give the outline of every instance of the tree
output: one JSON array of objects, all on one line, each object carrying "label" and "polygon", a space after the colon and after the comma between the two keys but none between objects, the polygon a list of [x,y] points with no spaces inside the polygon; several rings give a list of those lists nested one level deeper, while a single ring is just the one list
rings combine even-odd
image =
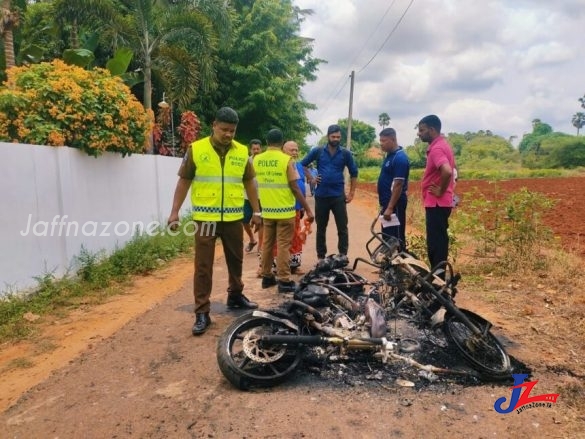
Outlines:
[{"label": "tree", "polygon": [[552,133],[553,131],[552,127],[548,124],[544,123],[539,119],[534,119],[532,122],[532,126],[533,128],[532,133],[525,134],[519,144],[519,152],[524,153],[531,151],[538,155],[540,150],[540,146],[542,138],[547,135]]},{"label": "tree", "polygon": [[426,152],[428,147],[427,143],[422,142],[419,138],[416,138],[414,144],[404,149],[409,159],[410,163],[412,169],[424,169],[426,164]]},{"label": "tree", "polygon": [[504,164],[508,166],[511,164],[520,164],[520,159],[519,154],[505,138],[493,134],[489,135],[477,136],[464,145],[461,151],[461,154],[457,161],[458,165],[469,168],[472,167],[476,169],[487,169],[492,168],[500,164]]},{"label": "tree", "polygon": [[585,166],[585,141],[582,137],[569,136],[556,139],[554,145],[550,150],[550,161],[547,166],[554,168],[568,168],[570,169]]},{"label": "tree", "polygon": [[17,65],[36,63],[43,61],[49,61],[62,56],[63,50],[66,46],[67,35],[67,30],[62,28],[56,23],[53,11],[54,6],[52,3],[40,2],[27,4],[19,29],[19,34],[15,40],[15,46],[18,45],[18,51],[16,54],[16,61]]},{"label": "tree", "polygon": [[390,116],[386,113],[384,112],[379,115],[379,125],[384,129],[385,127],[390,125],[390,120],[391,120]]},{"label": "tree", "polygon": [[68,27],[70,48],[75,49],[80,49],[80,25],[86,24],[91,28],[116,20],[118,16],[116,2],[112,0],[56,0],[53,4],[53,15],[57,24],[61,27]]},{"label": "tree", "polygon": [[280,127],[287,138],[300,141],[310,133],[319,130],[307,120],[306,111],[316,107],[306,101],[301,92],[303,84],[316,79],[314,73],[322,61],[312,57],[312,41],[299,35],[302,17],[311,12],[293,7],[291,0],[235,0],[233,4],[238,18],[234,25],[234,40],[230,46],[220,50],[218,76],[222,79],[216,92],[207,95],[199,102],[196,112],[209,123],[218,107],[228,105],[237,110],[240,118],[237,135],[238,139],[246,142],[253,138],[263,138],[270,128]]},{"label": "tree", "polygon": [[585,94],[584,96],[578,99],[578,100],[580,103],[582,108],[585,108]]},{"label": "tree", "polygon": [[[362,121],[353,118],[352,123],[351,140],[352,138],[351,146],[352,152],[357,155],[363,154],[372,144],[376,138],[376,131],[374,127]],[[338,124],[341,128],[344,138],[348,137],[347,136],[348,118],[338,119]]]},{"label": "tree", "polygon": [[447,137],[448,143],[452,146],[454,153],[455,157],[459,157],[465,145],[471,140],[475,137],[475,134],[468,132],[464,134],[454,133],[448,133]]},{"label": "tree", "polygon": [[533,130],[533,134],[540,135],[545,135],[553,132],[553,131],[552,127],[548,124],[543,122],[539,119],[534,119],[532,122]]},{"label": "tree", "polygon": [[0,11],[0,34],[3,40],[3,42],[6,66],[8,68],[15,66],[15,57],[13,31],[18,25],[20,20],[20,14],[18,10],[12,8],[11,0],[2,0],[2,3]]},{"label": "tree", "polygon": [[[111,42],[111,53],[119,47],[127,47],[133,51],[135,61],[144,74],[143,104],[146,109],[152,109],[153,74],[161,79],[166,93],[172,101],[177,102],[180,110],[189,106],[200,90],[207,91],[211,90],[216,86],[215,68],[217,61],[217,50],[223,39],[229,37],[231,22],[231,10],[227,2],[219,2],[215,0],[202,0],[196,1],[178,0],[171,2],[156,0],[57,0],[55,14],[58,19],[72,24],[75,30],[79,24],[93,30],[99,30],[103,42]],[[79,47],[74,32],[72,32],[72,47]]]},{"label": "tree", "polygon": [[585,113],[581,112],[577,112],[572,118],[572,124],[577,130],[577,137],[579,134],[580,129],[584,127],[585,125]]}]

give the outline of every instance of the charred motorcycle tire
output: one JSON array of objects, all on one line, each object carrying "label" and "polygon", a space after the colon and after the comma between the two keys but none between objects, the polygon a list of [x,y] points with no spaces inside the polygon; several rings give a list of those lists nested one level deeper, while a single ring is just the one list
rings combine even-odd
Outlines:
[{"label": "charred motorcycle tire", "polygon": [[261,340],[261,335],[297,335],[295,331],[282,323],[265,317],[255,316],[250,313],[239,317],[229,325],[218,340],[217,351],[217,359],[220,370],[230,383],[239,389],[246,390],[255,387],[272,387],[284,381],[298,366],[301,360],[301,348],[297,345],[264,345]]},{"label": "charred motorcycle tire", "polygon": [[482,334],[477,335],[457,316],[448,312],[443,325],[443,330],[449,342],[457,348],[472,367],[484,376],[491,378],[500,378],[509,377],[511,372],[511,361],[503,346],[497,338],[488,330],[489,322],[480,316],[468,310],[460,309],[465,315],[475,326],[481,330]]}]

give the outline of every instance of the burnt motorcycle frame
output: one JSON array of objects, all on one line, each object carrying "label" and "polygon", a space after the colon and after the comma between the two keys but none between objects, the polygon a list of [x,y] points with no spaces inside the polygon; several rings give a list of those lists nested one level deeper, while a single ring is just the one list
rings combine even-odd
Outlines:
[{"label": "burnt motorcycle frame", "polygon": [[[409,306],[422,324],[442,327],[448,341],[460,351],[471,366],[485,377],[493,378],[508,377],[511,372],[510,360],[502,345],[490,331],[492,325],[480,316],[455,306],[453,299],[459,277],[453,274],[452,266],[445,262],[431,270],[425,264],[410,253],[398,251],[398,243],[374,231],[375,221],[371,226],[372,237],[365,246],[370,259],[356,258],[352,269],[343,268],[346,261],[329,257],[303,277],[295,294],[295,300],[285,302],[283,310],[255,310],[236,319],[224,332],[218,341],[217,352],[218,364],[222,372],[234,386],[244,390],[253,387],[271,387],[285,380],[300,364],[305,348],[317,346],[328,346],[337,348],[341,356],[352,350],[370,350],[385,363],[392,359],[404,361],[422,369],[435,372],[462,373],[458,371],[440,369],[430,365],[424,366],[398,353],[408,352],[401,342],[384,337],[363,336],[364,317],[359,299],[378,296],[390,316],[395,315],[398,310]],[[370,282],[354,271],[360,261],[377,268],[380,275],[378,280]],[[345,326],[360,323],[349,332],[332,325],[331,315],[335,314],[345,320]],[[435,274],[440,267],[446,270],[447,283]],[[435,319],[444,310],[444,322]],[[371,286],[367,294],[363,294],[364,286]],[[411,340],[402,340],[408,344]]]},{"label": "burnt motorcycle frame", "polygon": [[[500,378],[509,377],[511,373],[511,361],[502,344],[491,332],[492,324],[480,316],[468,310],[457,308],[454,299],[457,293],[457,284],[461,278],[460,274],[455,274],[452,266],[448,261],[444,261],[431,268],[410,252],[400,250],[400,242],[394,236],[386,236],[374,230],[377,223],[377,217],[372,223],[370,229],[372,236],[365,245],[370,260],[358,257],[354,262],[352,270],[361,262],[377,268],[386,286],[391,287],[384,304],[389,313],[396,315],[404,308],[410,308],[411,319],[416,319],[420,324],[432,328],[441,328],[449,342],[459,351],[472,367],[485,376],[491,378]],[[444,273],[445,280],[438,275]]]}]

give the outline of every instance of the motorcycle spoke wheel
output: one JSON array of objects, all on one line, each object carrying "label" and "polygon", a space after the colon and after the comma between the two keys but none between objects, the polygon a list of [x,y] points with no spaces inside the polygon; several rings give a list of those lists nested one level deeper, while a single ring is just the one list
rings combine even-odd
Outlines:
[{"label": "motorcycle spoke wheel", "polygon": [[478,315],[467,310],[460,309],[475,326],[480,329],[481,334],[476,334],[458,317],[452,314],[447,314],[443,327],[446,336],[449,340],[463,355],[470,365],[484,375],[493,378],[499,378],[507,376],[511,373],[511,364],[510,359],[503,346],[499,341],[489,330],[489,322]]},{"label": "motorcycle spoke wheel", "polygon": [[264,317],[256,317],[251,314],[247,314],[235,320],[224,332],[218,341],[217,354],[218,365],[223,374],[235,387],[244,390],[254,387],[270,387],[280,383],[297,368],[301,359],[301,351],[299,346],[280,344],[281,345],[263,343],[261,339],[263,335],[297,335],[283,323],[274,321]]}]

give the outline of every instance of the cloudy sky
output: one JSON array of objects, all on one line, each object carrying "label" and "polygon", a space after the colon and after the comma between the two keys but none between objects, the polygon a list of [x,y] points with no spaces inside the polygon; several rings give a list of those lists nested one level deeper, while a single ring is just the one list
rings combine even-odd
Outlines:
[{"label": "cloudy sky", "polygon": [[[301,34],[314,39],[313,55],[329,62],[320,66],[317,81],[308,84],[303,91],[305,98],[319,107],[307,115],[324,133],[328,125],[348,116],[351,70],[355,71],[353,117],[374,126],[379,132],[378,115],[384,111],[391,116],[391,124],[398,132],[399,142],[404,145],[412,144],[416,134],[414,126],[423,115],[434,113],[442,119],[444,133],[489,130],[507,138],[531,132],[531,120],[538,118],[552,126],[554,130],[576,134],[570,120],[576,112],[583,111],[577,99],[585,94],[585,0],[293,0],[297,6],[315,11],[303,22]],[[320,134],[306,139],[311,143],[316,142]]]}]

